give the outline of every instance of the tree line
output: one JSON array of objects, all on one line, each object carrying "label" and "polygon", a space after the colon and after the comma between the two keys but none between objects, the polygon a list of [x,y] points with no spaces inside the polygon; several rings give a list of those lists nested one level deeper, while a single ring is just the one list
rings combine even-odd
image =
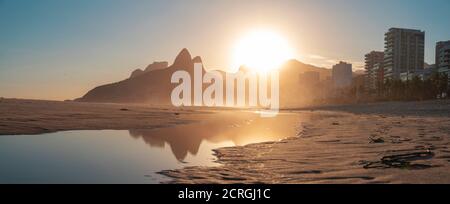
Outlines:
[{"label": "tree line", "polygon": [[441,98],[446,98],[449,96],[450,92],[448,81],[448,75],[444,73],[433,72],[429,78],[422,80],[419,76],[415,76],[410,80],[403,81],[398,79],[387,79],[378,89],[378,97],[383,100],[425,100]]}]

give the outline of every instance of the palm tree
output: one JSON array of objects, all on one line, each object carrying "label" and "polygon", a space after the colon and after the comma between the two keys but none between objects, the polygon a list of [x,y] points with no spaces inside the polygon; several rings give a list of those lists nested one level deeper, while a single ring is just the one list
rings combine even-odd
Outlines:
[{"label": "palm tree", "polygon": [[446,95],[448,97],[450,94],[448,75],[444,73],[438,73],[437,71],[432,73],[430,77],[423,81],[419,76],[414,76],[412,80],[408,80],[404,82],[398,79],[386,79],[383,85],[380,89],[381,93],[380,95],[384,97],[385,100],[415,100],[436,99],[437,97],[442,98]]},{"label": "palm tree", "polygon": [[440,98],[444,98],[443,97],[448,91],[449,90],[448,85],[448,75],[445,73],[441,73],[443,74],[440,74],[438,86],[437,88],[439,92]]},{"label": "palm tree", "polygon": [[416,100],[423,100],[423,91],[422,86],[423,88],[423,82],[419,76],[415,75],[411,81],[407,81],[408,83],[408,94],[407,98],[409,99]]}]

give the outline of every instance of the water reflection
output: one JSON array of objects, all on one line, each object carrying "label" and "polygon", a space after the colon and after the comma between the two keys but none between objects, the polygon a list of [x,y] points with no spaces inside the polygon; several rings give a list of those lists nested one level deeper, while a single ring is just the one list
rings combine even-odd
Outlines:
[{"label": "water reflection", "polygon": [[151,147],[165,148],[166,144],[169,146],[173,154],[178,161],[184,161],[189,154],[196,156],[203,140],[215,144],[228,143],[239,146],[254,143],[279,140],[288,137],[294,136],[299,132],[300,124],[299,114],[282,114],[273,118],[261,118],[259,115],[248,112],[230,114],[224,113],[215,114],[213,118],[204,119],[203,121],[186,125],[181,125],[173,127],[149,130],[130,130],[129,133],[134,138],[140,138]]},{"label": "water reflection", "polygon": [[229,146],[277,140],[296,135],[300,122],[299,114],[281,114],[275,118],[260,118],[258,114],[247,112],[232,112],[202,115],[195,118],[197,122],[185,125],[149,130],[99,130],[67,131],[38,135],[0,136],[0,183],[156,183],[167,181],[168,178],[156,173],[163,170],[182,168],[188,166],[207,166],[220,165],[214,162],[215,158],[212,154],[212,149]]}]

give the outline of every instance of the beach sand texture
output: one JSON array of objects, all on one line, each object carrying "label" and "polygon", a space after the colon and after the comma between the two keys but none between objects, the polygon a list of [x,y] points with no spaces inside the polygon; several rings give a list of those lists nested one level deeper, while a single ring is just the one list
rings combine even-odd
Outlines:
[{"label": "beach sand texture", "polygon": [[[285,111],[305,116],[308,120],[301,123],[302,129],[296,136],[284,140],[217,149],[215,153],[219,166],[211,167],[196,166],[159,172],[174,179],[170,183],[450,183],[450,101],[431,101],[427,102],[399,102],[346,106],[337,106]],[[4,99],[0,101],[0,135],[35,134],[67,130],[110,129],[150,129],[194,122],[204,119],[205,115],[214,116],[214,111],[202,111],[191,109],[155,108],[141,105],[102,104]]]}]

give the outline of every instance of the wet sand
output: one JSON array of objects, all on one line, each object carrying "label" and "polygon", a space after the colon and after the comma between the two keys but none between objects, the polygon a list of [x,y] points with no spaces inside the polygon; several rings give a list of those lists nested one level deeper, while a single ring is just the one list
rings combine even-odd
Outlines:
[{"label": "wet sand", "polygon": [[70,130],[119,130],[142,129],[150,129],[188,123],[196,119],[193,115],[197,116],[205,115],[209,111],[200,111],[189,109],[175,109],[171,107],[159,107],[157,108],[143,105],[123,104],[87,103],[68,102],[33,100],[9,99],[0,99],[0,135],[39,134]]},{"label": "wet sand", "polygon": [[[280,141],[269,142],[217,149],[215,153],[219,166],[209,167],[187,167],[183,169],[167,170],[159,173],[173,178],[172,183],[450,183],[450,101],[430,101],[428,102],[399,102],[343,106],[334,106],[310,109],[285,110],[308,120],[302,120],[297,136]],[[202,111],[190,109],[154,108],[138,105],[102,104],[4,99],[0,99],[0,135],[35,134],[67,130],[98,130],[102,129],[125,130],[144,130],[202,121],[217,115],[214,110]]]},{"label": "wet sand", "polygon": [[278,142],[272,142],[253,144],[241,147],[232,147],[215,150],[216,155],[221,166],[215,167],[190,167],[182,169],[163,171],[162,174],[173,178],[173,183],[346,183],[450,183],[450,114],[449,101],[432,101],[430,102],[402,102],[371,104],[366,105],[326,107],[312,111],[303,110],[297,114],[312,114],[310,121],[303,123],[303,130],[298,137],[294,137]]}]

